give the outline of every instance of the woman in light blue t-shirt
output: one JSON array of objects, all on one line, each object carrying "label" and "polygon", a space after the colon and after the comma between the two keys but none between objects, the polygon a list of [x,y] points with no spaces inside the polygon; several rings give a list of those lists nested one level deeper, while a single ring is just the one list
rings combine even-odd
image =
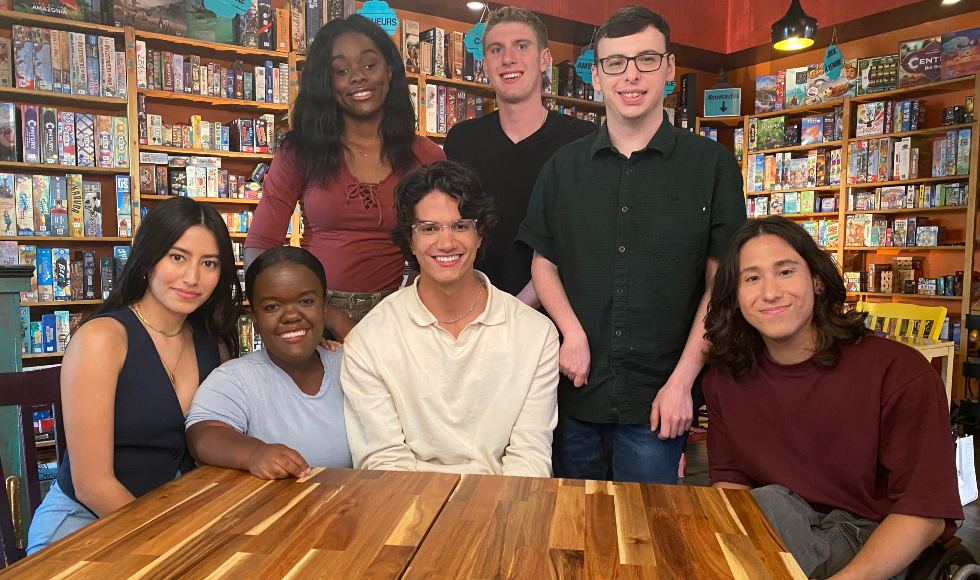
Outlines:
[{"label": "woman in light blue t-shirt", "polygon": [[263,349],[226,363],[213,371],[197,392],[186,420],[188,446],[193,456],[201,463],[244,470],[264,479],[303,477],[314,467],[352,467],[344,420],[343,397],[339,378],[342,354],[320,346],[323,329],[326,283],[323,267],[315,256],[304,249],[287,246],[266,251],[253,261],[245,274],[246,295],[251,305],[253,324],[263,343]]}]

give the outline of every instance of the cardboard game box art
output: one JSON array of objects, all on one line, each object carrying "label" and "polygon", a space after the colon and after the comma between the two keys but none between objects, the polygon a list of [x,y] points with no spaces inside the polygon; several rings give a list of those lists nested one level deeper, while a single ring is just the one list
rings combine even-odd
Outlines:
[{"label": "cardboard game box art", "polygon": [[13,9],[17,12],[61,18],[70,20],[97,23],[101,23],[100,4],[98,0],[14,0]]},{"label": "cardboard game box art", "polygon": [[116,26],[131,26],[138,30],[187,37],[187,0],[110,0],[110,16]]}]

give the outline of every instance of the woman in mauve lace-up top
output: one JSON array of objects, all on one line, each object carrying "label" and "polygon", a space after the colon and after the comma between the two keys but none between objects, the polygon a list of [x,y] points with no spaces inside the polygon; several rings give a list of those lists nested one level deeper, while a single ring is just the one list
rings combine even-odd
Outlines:
[{"label": "woman in mauve lace-up top", "polygon": [[302,210],[304,232],[302,244],[323,263],[329,289],[325,326],[340,340],[377,303],[401,285],[405,263],[401,252],[389,236],[396,222],[392,193],[402,174],[445,157],[440,147],[415,133],[415,108],[410,99],[403,61],[390,37],[377,25],[357,14],[344,19],[331,21],[320,29],[309,51],[293,115],[293,128],[283,139],[264,182],[263,193],[245,243],[246,266],[264,250],[283,245],[289,220],[298,201]]}]

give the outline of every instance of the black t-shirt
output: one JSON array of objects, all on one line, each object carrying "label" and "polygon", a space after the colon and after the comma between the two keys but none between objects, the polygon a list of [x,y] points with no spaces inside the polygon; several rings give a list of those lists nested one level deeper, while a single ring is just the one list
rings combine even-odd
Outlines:
[{"label": "black t-shirt", "polygon": [[518,294],[531,279],[530,268],[533,253],[525,246],[519,249],[514,244],[520,224],[524,221],[528,205],[535,183],[543,165],[562,147],[596,131],[598,127],[594,123],[549,110],[545,123],[534,133],[515,145],[501,128],[498,112],[457,124],[448,133],[444,147],[447,158],[464,163],[474,169],[478,175],[485,193],[493,198],[498,217],[498,224],[483,242],[485,249],[484,257],[475,267],[486,274],[495,287],[514,295]]}]

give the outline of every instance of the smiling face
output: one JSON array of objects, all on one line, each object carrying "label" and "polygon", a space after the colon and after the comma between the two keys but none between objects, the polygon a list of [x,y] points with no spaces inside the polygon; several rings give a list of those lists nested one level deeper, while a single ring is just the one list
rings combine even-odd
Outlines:
[{"label": "smiling face", "polygon": [[[608,113],[625,121],[642,121],[654,116],[662,115],[665,84],[674,79],[675,68],[673,55],[667,55],[657,71],[649,72],[639,72],[634,61],[629,61],[625,72],[617,75],[611,75],[604,73],[601,66],[593,66],[593,81],[595,89],[602,92]],[[638,33],[620,38],[603,37],[598,41],[596,52],[599,59],[615,56],[634,57],[641,54],[650,53],[663,54],[666,50],[666,37],[652,25]]]},{"label": "smiling face", "polygon": [[538,46],[534,31],[529,25],[519,22],[503,22],[492,27],[484,36],[484,68],[488,78],[497,95],[498,100],[510,103],[518,103],[534,98],[539,100],[542,86],[542,74],[550,64],[550,51],[545,47]]},{"label": "smiling face", "polygon": [[[413,232],[412,243],[412,251],[419,263],[422,277],[436,284],[452,284],[473,275],[473,264],[482,240],[475,230],[469,234],[454,236],[447,227],[442,229],[433,239],[424,238]],[[458,200],[440,191],[432,191],[421,199],[415,207],[416,222],[431,222],[447,226],[453,221],[461,218],[458,207]]]},{"label": "smiling face", "polygon": [[783,347],[790,346],[801,351],[813,346],[814,332],[812,327],[815,297],[822,287],[818,279],[813,277],[807,264],[791,245],[777,235],[764,234],[748,240],[742,247],[739,254],[739,280],[738,299],[740,311],[748,323],[760,332],[763,339],[770,348],[777,343]]},{"label": "smiling face", "polygon": [[170,311],[187,315],[192,313],[209,298],[217,285],[220,277],[219,249],[214,235],[203,226],[196,225],[187,229],[161,260],[153,268],[147,276],[148,283],[147,292],[159,303]]},{"label": "smiling face", "polygon": [[268,267],[256,276],[252,291],[253,300],[252,307],[254,324],[272,361],[282,368],[286,365],[301,363],[309,359],[315,352],[323,333],[324,299],[324,290],[317,276],[308,268],[293,262],[285,261]]},{"label": "smiling face", "polygon": [[369,118],[381,113],[383,105],[388,94],[392,71],[388,66],[380,51],[370,38],[360,33],[348,32],[337,37],[333,44],[331,83],[332,81],[333,97],[348,115],[360,118]]}]

